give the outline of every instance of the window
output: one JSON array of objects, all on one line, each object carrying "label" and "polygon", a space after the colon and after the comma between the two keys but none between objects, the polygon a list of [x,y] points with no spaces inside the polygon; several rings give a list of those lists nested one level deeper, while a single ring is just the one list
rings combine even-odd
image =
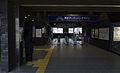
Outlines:
[{"label": "window", "polygon": [[69,28],[68,31],[68,33],[73,33],[73,28]]}]

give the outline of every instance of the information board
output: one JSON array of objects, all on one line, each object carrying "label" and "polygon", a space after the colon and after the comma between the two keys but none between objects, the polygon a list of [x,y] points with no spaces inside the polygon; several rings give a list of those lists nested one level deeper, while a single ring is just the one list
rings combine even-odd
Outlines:
[{"label": "information board", "polygon": [[120,27],[114,27],[114,36],[113,40],[116,41],[120,41]]},{"label": "information board", "polygon": [[99,39],[105,40],[109,40],[109,28],[99,28]]}]

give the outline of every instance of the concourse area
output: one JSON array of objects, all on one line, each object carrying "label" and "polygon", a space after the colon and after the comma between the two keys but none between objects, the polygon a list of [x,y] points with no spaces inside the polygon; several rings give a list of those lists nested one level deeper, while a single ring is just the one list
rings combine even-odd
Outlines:
[{"label": "concourse area", "polygon": [[[26,64],[18,68],[9,73],[119,73],[120,71],[120,56],[104,50],[100,48],[98,48],[92,45],[85,43],[83,46],[79,45],[68,45],[64,44],[58,45],[53,45],[55,46],[51,48],[52,54],[49,50],[46,54],[46,56],[45,55],[45,51],[47,51],[47,49],[43,51],[43,49],[40,50],[36,52],[35,50],[33,58],[34,58],[32,64]],[[47,57],[48,55],[51,57]],[[36,53],[36,55],[35,56],[35,51]],[[47,62],[48,61],[50,62]]]},{"label": "concourse area", "polygon": [[110,52],[108,52],[102,49],[96,47],[89,44],[84,44],[83,46],[79,45],[74,46],[72,45],[67,45],[69,46],[63,45],[59,45],[54,48],[52,56],[47,67],[45,71],[45,73],[118,73],[120,72],[119,67],[120,69],[120,57],[117,55]]},{"label": "concourse area", "polygon": [[113,0],[106,1],[98,0],[99,1],[91,0],[92,1],[86,0],[60,0],[62,1],[54,0],[53,1],[47,0],[0,0],[0,73],[120,73],[120,5],[119,7],[120,3],[118,0],[113,1]]}]

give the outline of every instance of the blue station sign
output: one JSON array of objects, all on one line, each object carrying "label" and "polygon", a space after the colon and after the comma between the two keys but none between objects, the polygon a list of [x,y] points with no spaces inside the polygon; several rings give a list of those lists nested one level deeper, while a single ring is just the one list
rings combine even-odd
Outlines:
[{"label": "blue station sign", "polygon": [[93,22],[97,21],[97,16],[83,16],[85,15],[77,16],[60,16],[50,15],[49,17],[48,15],[48,19],[49,21],[60,22],[68,22],[66,21],[71,22],[79,22],[84,21],[89,22]]}]

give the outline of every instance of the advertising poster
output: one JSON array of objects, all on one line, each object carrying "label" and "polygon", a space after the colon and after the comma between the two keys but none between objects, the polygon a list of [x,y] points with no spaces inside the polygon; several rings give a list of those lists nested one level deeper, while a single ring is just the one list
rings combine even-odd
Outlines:
[{"label": "advertising poster", "polygon": [[114,41],[120,41],[120,27],[114,27]]},{"label": "advertising poster", "polygon": [[94,38],[95,32],[95,30],[93,28],[91,31],[91,37]]},{"label": "advertising poster", "polygon": [[97,28],[96,30],[95,28],[95,38],[99,38],[99,34],[97,33],[99,33]]},{"label": "advertising poster", "polygon": [[109,40],[109,28],[100,28],[99,31],[99,39],[105,40]]},{"label": "advertising poster", "polygon": [[41,29],[36,29],[36,37],[40,37],[38,38],[42,37]]}]

